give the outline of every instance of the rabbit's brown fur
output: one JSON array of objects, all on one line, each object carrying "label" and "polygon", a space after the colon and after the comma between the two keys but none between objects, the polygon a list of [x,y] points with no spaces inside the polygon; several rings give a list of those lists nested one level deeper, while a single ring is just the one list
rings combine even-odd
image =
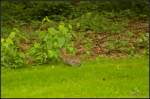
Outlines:
[{"label": "rabbit's brown fur", "polygon": [[66,50],[62,49],[61,52],[60,58],[62,59],[65,64],[72,66],[80,66],[80,57],[78,56],[72,56],[68,54],[67,54]]}]

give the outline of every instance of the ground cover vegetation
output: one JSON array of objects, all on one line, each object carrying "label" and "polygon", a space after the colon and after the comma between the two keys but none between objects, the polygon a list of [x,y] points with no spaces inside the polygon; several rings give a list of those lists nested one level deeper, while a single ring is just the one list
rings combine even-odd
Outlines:
[{"label": "ground cover vegetation", "polygon": [[[26,1],[2,1],[2,8],[3,11],[2,16],[2,37],[1,41],[2,45],[2,66],[20,66],[24,64],[40,63],[40,64],[52,61],[59,60],[62,48],[68,52],[67,54],[71,52],[74,54],[88,53],[88,55],[115,54],[113,55],[123,54],[132,55],[136,53],[142,52],[148,55],[148,22],[147,24],[148,16],[148,2],[145,0],[141,1],[137,0],[130,1],[126,0],[116,1],[118,0],[110,0],[98,2],[99,1],[80,1],[76,0],[71,2],[65,1],[31,1],[27,3]],[[124,3],[124,5],[120,6],[121,3]]]}]

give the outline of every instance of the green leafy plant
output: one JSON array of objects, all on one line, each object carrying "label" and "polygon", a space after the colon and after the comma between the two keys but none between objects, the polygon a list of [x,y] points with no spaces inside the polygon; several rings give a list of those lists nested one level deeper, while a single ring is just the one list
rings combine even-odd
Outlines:
[{"label": "green leafy plant", "polygon": [[137,50],[144,50],[144,53],[148,55],[149,53],[149,49],[148,51],[149,47],[149,43],[148,39],[149,37],[148,33],[141,33],[141,36],[140,34],[135,43],[136,44],[134,44]]},{"label": "green leafy plant", "polygon": [[125,40],[110,40],[112,41],[108,41],[106,45],[107,51],[110,52],[116,51],[120,53],[133,54],[134,52],[134,48],[130,43],[129,45],[129,41]]},{"label": "green leafy plant", "polygon": [[2,53],[1,58],[2,66],[7,67],[15,67],[22,66],[24,64],[23,57],[24,59],[24,55],[20,52],[19,52],[15,43],[15,39],[14,39],[16,35],[16,32],[18,31],[13,31],[13,33],[12,31],[8,37],[4,39],[3,37],[1,40],[1,51]]},{"label": "green leafy plant", "polygon": [[49,29],[45,32],[46,31],[40,31],[39,34],[39,41],[38,43],[34,43],[33,45],[28,52],[29,56],[32,56],[34,59],[35,63],[41,63],[39,64],[45,63],[49,61],[55,61],[59,60],[60,51],[63,47],[64,48],[69,51],[69,52],[73,54],[75,51],[74,46],[73,48],[72,35],[72,26],[70,24],[66,25],[64,23],[60,23],[58,27],[56,28],[52,27],[48,28]]},{"label": "green leafy plant", "polygon": [[138,46],[141,47],[148,48],[148,33],[141,33],[141,34],[137,40]]},{"label": "green leafy plant", "polygon": [[124,22],[120,21],[116,20],[118,19],[114,20],[109,18],[110,16],[106,14],[107,15],[99,14],[95,13],[97,12],[89,12],[85,14],[79,18],[73,21],[72,24],[74,24],[75,28],[79,30],[84,31],[91,30],[97,32],[102,32],[115,33],[119,33],[124,30],[124,26],[126,26],[125,22],[126,23],[127,23],[125,19]]}]

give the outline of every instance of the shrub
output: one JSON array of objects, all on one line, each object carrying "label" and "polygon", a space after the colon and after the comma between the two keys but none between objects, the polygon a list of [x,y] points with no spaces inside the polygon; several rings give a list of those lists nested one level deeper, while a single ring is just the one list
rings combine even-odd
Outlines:
[{"label": "shrub", "polygon": [[60,57],[59,54],[60,56],[60,51],[63,47],[64,48],[73,53],[74,51],[74,49],[73,44],[71,40],[72,40],[72,26],[68,24],[68,25],[63,24],[65,23],[60,23],[58,27],[57,28],[51,27],[47,29],[49,30],[45,31],[39,31],[39,42],[33,44],[33,45],[28,52],[28,55],[32,57],[34,59],[35,63],[37,63],[41,64],[45,63],[49,61],[58,61]]},{"label": "shrub", "polygon": [[137,39],[134,45],[137,50],[143,50],[145,54],[147,54],[148,56],[149,52],[149,41],[148,37],[149,39],[148,33],[141,33]]},{"label": "shrub", "polygon": [[2,43],[1,48],[1,53],[2,51],[1,60],[2,64],[1,65],[5,67],[11,67],[22,66],[24,63],[23,59],[24,57],[23,53],[19,52],[16,45],[15,39],[16,33],[18,31],[14,31],[13,33],[12,31],[8,37],[4,39],[3,37],[1,40],[1,45]]},{"label": "shrub", "polygon": [[126,20],[124,20],[124,24],[122,21],[115,20],[111,19],[108,17],[110,15],[103,15],[94,13],[90,13],[90,12],[86,14],[75,20],[74,21],[76,22],[71,22],[75,25],[74,23],[76,23],[76,28],[82,31],[93,30],[91,31],[100,32],[119,33],[124,30],[124,26],[126,25],[125,23],[127,23]]},{"label": "shrub", "polygon": [[[29,40],[27,35],[24,33],[20,33],[20,31],[16,29],[12,32],[11,32],[7,38],[2,38],[1,42],[2,44],[2,56],[1,58],[2,62],[2,66],[9,67],[18,67],[27,64],[42,64],[53,61],[58,61],[60,58],[61,49],[65,49],[66,50],[71,54],[75,54],[75,50],[72,39],[73,32],[72,30],[72,26],[69,24],[64,24],[63,22],[59,22],[61,23],[57,25],[59,26],[52,26],[50,27],[46,30],[42,31],[40,30],[35,32],[34,35],[36,34],[36,38],[37,40],[32,44],[26,44],[30,47],[26,48],[25,48],[24,44]],[[49,22],[51,21],[47,18],[44,18],[46,19],[42,21],[42,25],[44,25],[48,20]],[[28,43],[32,43],[31,41]],[[22,48],[23,45],[23,50]]]}]

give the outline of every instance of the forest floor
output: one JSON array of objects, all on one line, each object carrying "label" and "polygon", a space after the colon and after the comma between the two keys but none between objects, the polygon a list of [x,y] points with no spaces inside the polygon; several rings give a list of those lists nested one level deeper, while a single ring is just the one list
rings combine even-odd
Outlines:
[{"label": "forest floor", "polygon": [[82,63],[81,67],[68,67],[63,64],[59,63],[52,66],[50,65],[33,66],[26,68],[14,69],[2,69],[1,78],[2,76],[1,86],[2,90],[1,93],[1,97],[4,98],[12,97],[16,98],[18,97],[33,98],[42,97],[40,98],[55,97],[59,98],[68,97],[90,97],[88,98],[100,97],[143,97],[141,98],[147,97],[147,99],[149,95],[148,92],[149,88],[148,83],[149,77],[148,75],[149,71],[148,62],[149,64],[148,56],[136,56],[134,57],[129,57],[117,59],[105,57],[96,58],[96,60],[85,62]]},{"label": "forest floor", "polygon": [[[113,58],[119,57],[123,57],[127,55],[127,53],[124,53],[117,51],[117,48],[115,52],[115,50],[110,52],[111,53],[107,53],[106,42],[108,42],[108,38],[111,36],[107,35],[109,36],[105,35],[110,33],[92,33],[92,32],[87,35],[87,37],[88,35],[93,42],[92,45],[93,45],[92,52],[91,52],[93,55],[94,56],[104,55],[110,57],[115,57]],[[133,35],[131,39],[130,40],[130,44],[131,42],[134,46],[134,43],[136,46],[136,41],[140,36],[141,35],[145,33],[149,33],[149,27],[148,27],[149,25],[147,21],[141,20],[130,20],[128,23],[127,28],[126,26],[126,30],[127,30],[133,33]],[[123,32],[125,33],[119,33],[122,35],[112,35],[115,36],[111,38],[116,39],[117,39],[121,41],[121,40],[125,39],[129,39],[129,37],[125,35],[128,33]],[[141,51],[138,51],[140,54],[141,52],[142,51],[142,47],[141,49],[138,50],[141,50]],[[98,39],[101,38],[103,39]]]},{"label": "forest floor", "polygon": [[[108,48],[106,48],[106,44],[108,41],[108,39],[109,37],[113,39],[123,40],[124,39],[129,39],[128,35],[126,38],[126,34],[128,33],[119,33],[122,35],[112,35],[115,37],[110,37],[110,35],[105,35],[110,33],[95,33],[91,31],[90,33],[86,33],[84,36],[84,38],[89,38],[91,41],[92,39],[92,46],[90,50],[90,58],[94,59],[95,58],[98,56],[104,56],[113,57],[115,58],[127,56],[127,53],[125,52],[120,52],[119,49],[113,50],[109,53],[108,50]],[[143,20],[135,20],[131,19],[133,20],[129,20],[127,27],[126,25],[126,30],[128,30],[133,33],[133,35],[129,43],[132,43],[132,45],[136,45],[137,42],[136,42],[139,37],[140,39],[140,35],[144,34],[149,32],[148,23],[147,21]],[[83,46],[85,46],[82,41],[84,39],[82,38],[80,38],[80,34],[79,33],[78,41],[73,42],[75,43],[75,47],[77,50],[77,56],[83,56],[84,58],[82,59],[89,59],[89,57],[85,57],[84,56],[85,52],[86,54],[86,48]],[[28,40],[32,42],[30,44],[26,43],[26,41],[23,41],[20,45],[20,49],[23,50],[28,50],[32,44],[38,41],[39,40],[35,38],[37,37],[31,36],[29,37],[32,37]],[[31,28],[33,27],[29,25],[25,30],[23,27],[24,32],[28,32],[30,33],[34,32],[34,29]],[[143,49],[142,47],[138,49],[135,50],[139,53],[143,54]],[[79,38],[80,39],[82,40],[80,42]],[[101,38],[103,39],[98,39]],[[104,36],[104,40],[103,38]]]}]

